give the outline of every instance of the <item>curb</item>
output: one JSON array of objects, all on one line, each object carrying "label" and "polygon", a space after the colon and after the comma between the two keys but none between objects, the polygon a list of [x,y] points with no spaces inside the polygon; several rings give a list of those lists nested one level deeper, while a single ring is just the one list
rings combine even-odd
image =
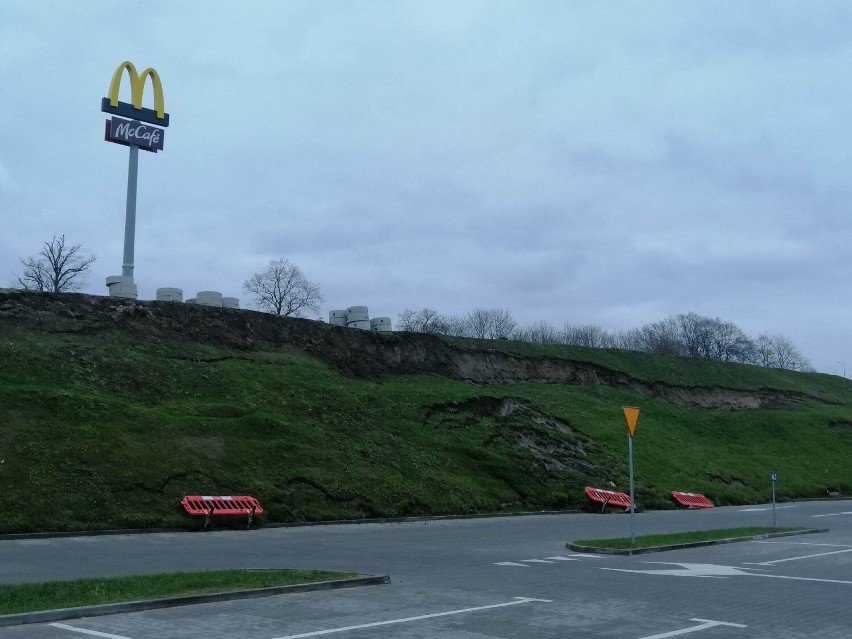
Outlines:
[{"label": "curb", "polygon": [[571,542],[566,542],[566,548],[578,552],[612,555],[628,556],[702,547],[782,537],[821,533],[827,533],[831,529],[807,529],[799,531],[790,531],[742,537],[729,538],[716,540],[685,543],[634,549],[613,549],[579,545]]},{"label": "curb", "polygon": [[320,591],[391,583],[390,577],[385,575],[300,584],[197,595],[180,596],[155,599],[51,610],[5,615],[0,615],[0,627],[38,623],[46,623],[80,618],[133,612],[156,609],[244,599],[266,597],[284,594],[314,591]]},{"label": "curb", "polygon": [[[250,530],[305,527],[314,526],[353,525],[380,523],[403,523],[437,521],[463,519],[478,519],[508,517],[518,517],[544,515],[583,514],[583,510],[558,510],[554,511],[524,511],[518,512],[457,515],[415,516],[408,517],[321,521],[311,522],[278,522],[264,523]],[[197,533],[202,531],[189,528],[137,528],[133,529],[115,529],[80,531],[65,531],[0,534],[0,541],[47,539],[56,538],[171,533]],[[240,530],[236,528],[222,528],[208,530],[208,532]]]}]

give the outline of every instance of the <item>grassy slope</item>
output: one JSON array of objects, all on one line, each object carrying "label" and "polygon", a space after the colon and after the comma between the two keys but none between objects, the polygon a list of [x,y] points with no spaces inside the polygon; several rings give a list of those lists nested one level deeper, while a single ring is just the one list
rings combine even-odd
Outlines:
[{"label": "grassy slope", "polygon": [[[794,390],[833,402],[810,400],[772,411],[715,411],[678,407],[614,388],[533,384],[479,387],[432,376],[402,377],[373,382],[346,379],[303,353],[249,353],[191,344],[144,342],[118,334],[94,336],[49,334],[12,330],[0,338],[0,532],[189,525],[177,503],[184,494],[253,494],[267,509],[266,521],[284,521],[568,508],[585,505],[582,486],[610,482],[626,489],[626,432],[619,409],[623,404],[643,407],[635,443],[637,501],[644,506],[668,506],[670,490],[701,491],[719,503],[741,503],[768,499],[770,469],[780,472],[779,496],[821,496],[830,488],[852,493],[848,462],[852,448],[852,384],[839,378],[589,349],[541,349],[539,354],[568,356],[629,373],[639,379],[683,384]],[[518,413],[505,417],[465,408],[462,403],[483,396],[514,396],[536,413],[567,422],[575,433],[557,431]],[[535,440],[543,451],[582,447],[585,453],[560,468],[542,463],[518,439]],[[532,345],[496,344],[501,348],[535,350]]]}]

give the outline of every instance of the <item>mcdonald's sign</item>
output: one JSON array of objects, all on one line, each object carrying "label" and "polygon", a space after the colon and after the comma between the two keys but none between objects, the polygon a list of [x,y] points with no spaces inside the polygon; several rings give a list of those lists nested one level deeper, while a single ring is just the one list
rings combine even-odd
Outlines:
[{"label": "mcdonald's sign", "polygon": [[[123,61],[115,71],[110,84],[108,97],[102,99],[102,111],[108,113],[165,127],[169,126],[169,114],[165,112],[162,85],[157,72],[152,68],[147,68],[140,74],[130,61]],[[120,86],[125,70],[129,77],[131,96],[131,103],[120,102],[118,98]],[[146,82],[150,77],[154,101],[154,109],[142,107],[142,98]]]}]

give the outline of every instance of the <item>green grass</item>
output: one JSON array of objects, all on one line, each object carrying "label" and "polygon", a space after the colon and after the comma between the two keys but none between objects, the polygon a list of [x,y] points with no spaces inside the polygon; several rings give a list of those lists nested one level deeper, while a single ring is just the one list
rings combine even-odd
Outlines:
[{"label": "green grass", "polygon": [[630,538],[579,540],[573,543],[582,546],[609,549],[626,549],[647,548],[738,538],[743,538],[766,535],[774,533],[798,531],[803,528],[753,527],[725,529],[642,536],[636,537],[636,544],[632,543]]},{"label": "green grass", "polygon": [[769,501],[769,473],[778,471],[778,499],[823,496],[830,490],[852,495],[848,461],[852,453],[852,383],[837,377],[615,351],[448,339],[462,349],[485,348],[585,361],[651,382],[793,391],[808,396],[773,409],[722,411],[679,406],[618,387],[551,384],[476,385],[431,375],[392,376],[377,380],[354,379],[286,344],[243,350],[170,338],[149,339],[106,329],[98,333],[51,333],[3,324],[0,345],[0,533],[146,527],[200,527],[201,522],[184,514],[178,503],[185,494],[249,494],[258,498],[266,511],[260,523],[588,508],[583,486],[627,488],[627,443],[621,405],[642,407],[634,445],[636,496],[639,508],[672,508],[671,490],[702,492],[718,505]]},{"label": "green grass", "polygon": [[208,594],[230,591],[328,581],[354,577],[355,574],[319,571],[285,570],[223,570],[210,572],[161,574],[107,578],[91,578],[28,584],[0,585],[0,614],[10,614],[112,603],[135,601],[178,596]]}]

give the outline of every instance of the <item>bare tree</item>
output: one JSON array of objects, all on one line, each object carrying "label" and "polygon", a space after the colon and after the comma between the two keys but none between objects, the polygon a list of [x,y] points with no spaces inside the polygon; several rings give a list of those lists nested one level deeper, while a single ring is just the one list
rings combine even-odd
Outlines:
[{"label": "bare tree", "polygon": [[603,348],[612,347],[615,343],[614,337],[601,327],[589,324],[583,325],[571,325],[566,322],[560,335],[562,343],[570,345],[598,348]]},{"label": "bare tree", "polygon": [[790,340],[780,335],[770,336],[763,334],[756,341],[757,364],[767,367],[798,371],[808,371],[812,370],[811,364],[793,344]]},{"label": "bare tree", "polygon": [[243,291],[255,295],[255,301],[260,308],[280,316],[290,316],[301,317],[305,311],[319,312],[319,305],[323,300],[318,284],[312,283],[305,278],[298,266],[292,264],[284,257],[269,262],[265,269],[255,274],[243,283]]},{"label": "bare tree", "polygon": [[494,309],[476,308],[464,317],[467,337],[486,339],[496,339],[502,337],[508,337],[515,331],[516,323],[508,309]]},{"label": "bare tree", "polygon": [[678,325],[675,319],[671,317],[644,325],[640,328],[621,333],[618,340],[620,347],[643,352],[672,355],[686,355],[685,348],[681,339]]},{"label": "bare tree", "polygon": [[770,337],[766,334],[762,334],[754,342],[753,358],[752,363],[764,367],[773,367],[773,362],[774,346]]},{"label": "bare tree", "polygon": [[432,309],[424,308],[418,311],[407,309],[399,314],[398,330],[427,333],[440,333],[444,334],[448,333],[448,323],[447,318]]},{"label": "bare tree", "polygon": [[724,361],[745,362],[752,361],[755,346],[742,330],[732,323],[720,319],[701,316],[694,313],[677,315],[675,319],[680,333],[680,339],[685,348],[687,355]]},{"label": "bare tree", "polygon": [[716,319],[716,328],[712,344],[711,357],[718,360],[745,363],[753,361],[754,357],[755,344],[742,330],[731,322],[723,321]]},{"label": "bare tree", "polygon": [[561,342],[561,337],[559,332],[551,325],[544,321],[540,321],[516,330],[513,336],[514,339],[525,342],[545,344],[557,344]]},{"label": "bare tree", "polygon": [[85,284],[85,277],[91,265],[97,258],[79,244],[68,245],[64,235],[52,237],[50,242],[44,242],[42,249],[38,253],[19,260],[23,268],[22,274],[14,276],[23,289],[45,292],[72,292],[80,290]]}]

